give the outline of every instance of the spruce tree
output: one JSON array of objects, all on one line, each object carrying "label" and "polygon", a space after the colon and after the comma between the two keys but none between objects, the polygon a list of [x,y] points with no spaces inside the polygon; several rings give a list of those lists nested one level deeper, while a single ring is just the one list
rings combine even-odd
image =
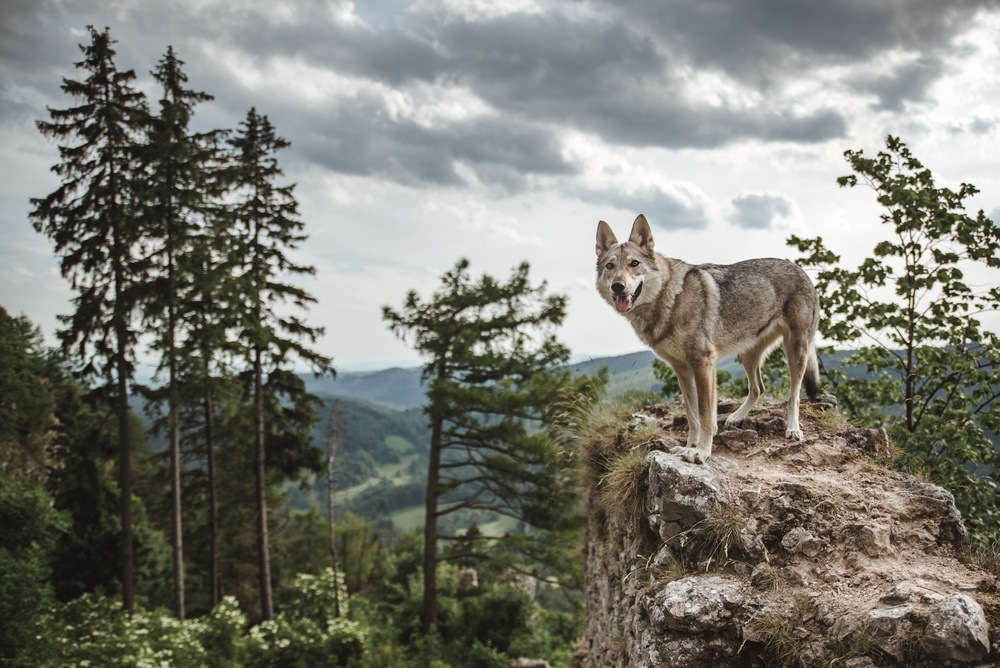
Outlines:
[{"label": "spruce tree", "polygon": [[[278,185],[282,173],[275,154],[290,144],[278,135],[268,118],[251,109],[230,143],[234,153],[232,183],[235,200],[232,212],[234,235],[232,270],[239,280],[239,316],[238,338],[247,368],[246,378],[254,417],[254,470],[257,506],[258,558],[262,618],[273,618],[273,602],[267,518],[267,466],[269,461],[287,474],[304,463],[318,472],[322,470],[321,452],[310,445],[307,431],[317,399],[305,391],[304,384],[287,369],[296,359],[311,366],[316,373],[332,373],[331,360],[310,348],[324,330],[310,326],[297,316],[289,313],[288,304],[302,310],[316,301],[309,293],[285,280],[290,276],[315,274],[314,268],[294,263],[288,254],[306,239],[292,185]],[[267,442],[275,440],[282,445],[273,449],[269,460]]]},{"label": "spruce tree", "polygon": [[36,123],[40,131],[57,142],[61,160],[52,169],[62,179],[59,187],[45,198],[33,199],[31,216],[35,229],[53,239],[63,276],[69,279],[77,294],[73,300],[75,312],[61,318],[65,328],[59,332],[64,348],[87,360],[81,372],[102,378],[104,395],[116,406],[118,423],[123,605],[130,613],[134,606],[134,556],[132,522],[131,446],[128,395],[133,369],[132,360],[136,339],[133,323],[145,269],[136,250],[142,233],[139,229],[137,147],[141,144],[149,113],[142,93],[133,88],[134,70],[119,70],[108,28],[101,32],[89,25],[91,44],[80,46],[85,58],[75,65],[88,76],[82,81],[63,78],[62,90],[78,102],[67,109],[48,109],[51,120]]},{"label": "spruce tree", "polygon": [[[550,409],[564,394],[595,387],[592,379],[573,376],[566,366],[570,351],[556,340],[554,332],[565,316],[566,297],[546,294],[546,285],[531,286],[526,262],[517,267],[505,283],[486,275],[474,281],[463,258],[442,277],[439,289],[427,301],[410,291],[401,310],[383,307],[383,317],[398,336],[409,339],[426,360],[422,376],[428,387],[426,411],[431,431],[424,527],[424,588],[422,627],[425,634],[433,632],[437,615],[436,568],[445,559],[486,558],[476,550],[474,536],[445,536],[438,530],[441,518],[463,510],[488,511],[516,519],[520,523],[548,533],[508,535],[509,547],[532,556],[526,563],[545,554],[545,548],[573,518],[579,519],[573,482],[562,472],[559,447],[544,426],[552,423]],[[438,542],[443,539],[467,542],[466,548],[439,553]],[[535,562],[536,570],[553,564]]]},{"label": "spruce tree", "polygon": [[181,439],[179,419],[183,373],[191,365],[184,365],[180,338],[189,321],[198,316],[187,309],[187,302],[198,297],[198,273],[204,268],[197,263],[205,253],[195,253],[195,247],[207,239],[198,232],[212,212],[220,195],[218,132],[195,133],[189,128],[195,105],[212,99],[211,95],[186,88],[188,78],[171,46],[167,51],[152,74],[162,88],[158,114],[151,118],[148,143],[141,152],[141,161],[148,186],[143,192],[145,233],[151,264],[151,278],[144,308],[145,323],[153,338],[152,348],[160,355],[158,373],[166,373],[166,384],[162,391],[151,394],[154,401],[165,399],[167,404],[165,425],[170,445],[171,495],[171,538],[173,561],[175,612],[179,619],[184,619],[184,558],[181,501]]},{"label": "spruce tree", "polygon": [[208,559],[209,601],[213,609],[222,599],[222,581],[220,561],[219,491],[217,457],[220,394],[235,382],[232,371],[232,346],[228,339],[233,330],[235,319],[231,308],[233,287],[227,261],[228,233],[225,222],[217,209],[199,229],[187,261],[194,269],[191,288],[183,302],[186,318],[185,328],[181,334],[180,348],[185,352],[179,368],[182,379],[181,423],[194,448],[200,445],[200,452],[204,458],[208,499],[208,518],[209,550]]}]

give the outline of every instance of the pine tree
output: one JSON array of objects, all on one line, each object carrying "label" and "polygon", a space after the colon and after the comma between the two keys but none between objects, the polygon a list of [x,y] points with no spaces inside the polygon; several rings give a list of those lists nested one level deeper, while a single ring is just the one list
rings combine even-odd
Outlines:
[{"label": "pine tree", "polygon": [[131,441],[128,399],[136,334],[132,327],[145,268],[138,257],[139,230],[136,191],[138,186],[137,147],[141,144],[149,113],[142,93],[133,88],[134,70],[119,71],[108,28],[101,32],[90,26],[91,44],[80,46],[85,58],[75,65],[89,75],[82,82],[64,78],[61,89],[80,103],[66,109],[48,109],[51,121],[38,121],[39,131],[58,142],[60,161],[52,170],[62,179],[58,188],[46,197],[32,200],[31,216],[35,229],[53,239],[61,270],[77,292],[74,314],[60,318],[66,328],[59,333],[66,351],[75,350],[87,363],[82,370],[84,374],[104,379],[104,393],[117,407],[122,547],[122,591],[124,607],[131,613],[134,606],[134,557],[132,515]]},{"label": "pine tree", "polygon": [[[592,379],[573,376],[566,366],[570,351],[554,337],[554,330],[565,317],[566,297],[546,294],[546,285],[531,286],[526,262],[515,269],[507,283],[485,275],[475,282],[468,273],[468,260],[461,260],[442,277],[440,287],[427,302],[411,291],[399,311],[384,306],[382,315],[394,333],[410,340],[426,360],[422,376],[428,387],[426,411],[431,431],[424,527],[424,590],[422,626],[425,635],[435,628],[437,612],[436,567],[441,560],[485,556],[474,551],[474,536],[444,536],[439,530],[440,518],[464,510],[488,511],[507,516],[535,529],[557,531],[575,516],[576,496],[572,481],[562,474],[557,443],[542,426],[550,422],[550,409],[565,392],[581,391]],[[507,536],[513,548],[537,557],[544,556],[544,547],[557,533]],[[466,541],[468,549],[439,553],[438,544],[440,540]]]},{"label": "pine tree", "polygon": [[213,99],[210,95],[185,88],[188,79],[172,47],[168,48],[152,75],[162,87],[159,114],[151,118],[148,144],[140,153],[148,187],[143,191],[145,234],[150,251],[152,277],[144,309],[145,323],[153,335],[153,349],[160,354],[159,372],[167,374],[165,391],[152,394],[151,399],[167,401],[166,428],[170,442],[171,482],[171,540],[173,551],[175,610],[178,619],[184,619],[184,559],[181,502],[181,437],[178,417],[183,376],[180,335],[192,315],[186,308],[188,299],[197,298],[197,273],[203,268],[196,263],[203,255],[194,253],[195,245],[206,240],[198,231],[212,211],[220,194],[218,131],[200,134],[191,131],[190,126],[195,104]]},{"label": "pine tree", "polygon": [[317,471],[322,471],[321,452],[309,444],[308,434],[301,431],[308,424],[316,398],[306,392],[300,380],[288,373],[287,366],[296,358],[308,364],[318,373],[332,373],[331,361],[308,347],[322,334],[323,329],[310,326],[281,306],[286,303],[303,310],[316,300],[304,290],[284,281],[287,276],[315,274],[314,268],[294,263],[287,254],[305,240],[292,185],[277,185],[277,181],[283,174],[277,163],[276,153],[290,144],[278,136],[268,118],[251,109],[230,143],[234,152],[233,186],[236,200],[232,213],[235,241],[232,267],[240,282],[240,313],[239,340],[247,367],[247,378],[255,423],[254,430],[259,574],[262,618],[273,618],[273,602],[267,518],[267,488],[268,440],[282,439],[281,461],[276,463],[287,473],[302,464],[297,454],[313,458],[307,464]]}]

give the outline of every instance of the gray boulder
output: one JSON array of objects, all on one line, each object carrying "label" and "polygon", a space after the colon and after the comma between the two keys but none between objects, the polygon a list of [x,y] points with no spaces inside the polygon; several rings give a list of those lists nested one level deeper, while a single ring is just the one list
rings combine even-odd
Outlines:
[{"label": "gray boulder", "polygon": [[956,594],[935,605],[930,612],[924,641],[930,653],[944,660],[968,663],[982,660],[989,652],[989,645],[988,627],[983,608],[972,598],[964,594]]},{"label": "gray boulder", "polygon": [[647,599],[647,609],[654,628],[691,633],[700,633],[720,630],[731,624],[734,614],[742,609],[745,599],[740,582],[721,576],[705,577],[691,576],[669,583],[653,596]]},{"label": "gray boulder", "polygon": [[711,458],[704,464],[694,464],[685,461],[678,456],[659,451],[651,451],[646,459],[645,466],[647,483],[646,504],[647,519],[651,528],[657,533],[662,541],[674,548],[677,544],[677,535],[707,518],[717,507],[731,504],[731,495],[726,480],[726,470],[731,467],[723,458]]}]

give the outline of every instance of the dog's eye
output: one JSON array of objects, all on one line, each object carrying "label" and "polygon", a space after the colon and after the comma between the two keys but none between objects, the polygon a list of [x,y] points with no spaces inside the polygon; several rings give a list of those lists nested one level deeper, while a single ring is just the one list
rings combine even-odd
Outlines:
[{"label": "dog's eye", "polygon": [[614,264],[610,262],[606,264],[606,269],[610,270],[614,268]]},{"label": "dog's eye", "polygon": [[633,260],[629,262],[630,267],[638,267],[640,263],[638,260]]}]

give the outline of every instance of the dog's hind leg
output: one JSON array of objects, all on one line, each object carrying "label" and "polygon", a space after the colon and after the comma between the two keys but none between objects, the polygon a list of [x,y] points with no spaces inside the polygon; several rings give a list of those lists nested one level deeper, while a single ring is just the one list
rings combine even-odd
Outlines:
[{"label": "dog's hind leg", "polygon": [[784,346],[789,369],[790,383],[787,411],[787,424],[786,437],[793,440],[801,441],[803,437],[799,423],[799,397],[802,384],[809,362],[808,358],[811,351],[811,347],[809,341],[787,335],[784,338]]},{"label": "dog's hind leg", "polygon": [[755,404],[764,391],[763,381],[761,375],[761,366],[768,352],[777,340],[777,334],[769,338],[758,340],[751,348],[740,354],[740,360],[745,369],[748,382],[748,394],[742,405],[726,419],[726,426],[738,425],[746,420]]}]

